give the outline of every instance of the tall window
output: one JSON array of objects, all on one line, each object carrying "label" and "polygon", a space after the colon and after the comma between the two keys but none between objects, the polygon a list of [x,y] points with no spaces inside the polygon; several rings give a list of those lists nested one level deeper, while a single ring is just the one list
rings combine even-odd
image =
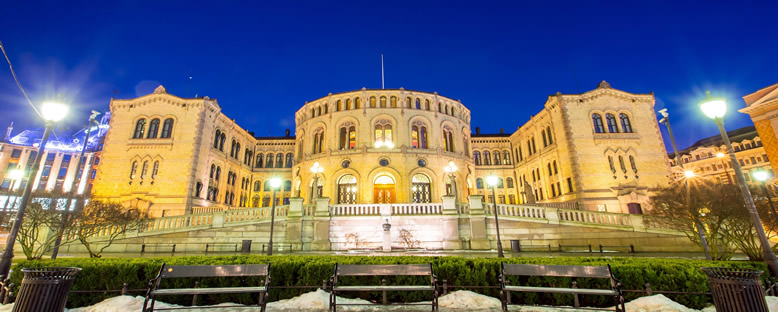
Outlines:
[{"label": "tall window", "polygon": [[158,173],[159,167],[159,161],[155,161],[153,165],[151,176],[152,181],[154,179],[155,179]]},{"label": "tall window", "polygon": [[477,178],[476,181],[476,188],[478,189],[482,189],[484,188],[483,179],[481,178]]},{"label": "tall window", "polygon": [[[361,106],[361,99],[359,98],[355,98],[354,101],[355,105],[354,106],[355,109],[359,109]],[[326,110],[326,105],[325,107],[325,112]]]},{"label": "tall window", "polygon": [[314,131],[313,144],[312,153],[314,154],[321,153],[322,151],[324,136],[324,130],[322,129],[318,129],[315,133]]},{"label": "tall window", "polygon": [[374,128],[375,130],[375,147],[380,147],[385,146],[390,148],[394,146],[393,142],[392,133],[392,126],[387,120],[381,120],[376,123]]},{"label": "tall window", "polygon": [[546,132],[544,128],[541,132],[543,141],[543,145],[544,147],[548,146],[548,142],[546,136]]},{"label": "tall window", "polygon": [[453,131],[447,127],[443,129],[443,135],[444,147],[445,151],[450,152],[454,152],[454,150]]},{"label": "tall window", "polygon": [[265,168],[273,168],[274,155],[271,153],[270,153],[266,155],[266,161]]},{"label": "tall window", "polygon": [[421,102],[419,98],[416,98],[415,103],[415,108],[417,109],[421,109]]},{"label": "tall window", "polygon": [[390,99],[390,104],[392,108],[396,108],[397,106],[397,97],[393,96]]},{"label": "tall window", "polygon": [[141,181],[143,178],[144,180],[146,176],[148,171],[148,161],[144,161],[142,165],[140,177]]},{"label": "tall window", "polygon": [[226,140],[226,136],[225,133],[222,132],[220,136],[219,143],[219,149],[220,151],[224,151],[224,144]]},{"label": "tall window", "polygon": [[483,153],[484,161],[484,165],[491,165],[491,155],[489,151],[484,151]]},{"label": "tall window", "polygon": [[494,164],[496,165],[500,165],[501,163],[500,151],[495,151],[494,154]]},{"label": "tall window", "polygon": [[343,150],[344,149],[354,149],[356,146],[356,133],[355,126],[349,122],[341,126],[340,131],[339,145],[339,149]]},{"label": "tall window", "polygon": [[261,154],[257,154],[255,166],[257,168],[263,168],[264,163],[263,162],[264,158],[262,157],[265,155]]},{"label": "tall window", "polygon": [[129,174],[130,179],[135,179],[135,178],[137,171],[138,163],[137,161],[133,161],[131,165],[130,176]]},{"label": "tall window", "polygon": [[511,160],[510,153],[508,150],[504,150],[506,151],[503,151],[503,162],[504,164],[509,165],[511,164]]},{"label": "tall window", "polygon": [[338,181],[338,204],[355,204],[357,195],[357,179],[352,175],[343,175]]},{"label": "tall window", "polygon": [[622,156],[619,156],[619,161],[621,168],[624,173],[626,173],[626,169],[624,160]]},{"label": "tall window", "polygon": [[629,161],[633,172],[637,173],[636,163],[634,157],[635,156],[630,155],[629,157]]},{"label": "tall window", "polygon": [[351,101],[350,99],[346,99],[345,102],[345,110],[350,110],[351,108]]},{"label": "tall window", "polygon": [[133,136],[134,139],[141,139],[144,137],[144,133],[145,129],[146,119],[139,119],[136,123],[136,124]]},{"label": "tall window", "polygon": [[380,108],[386,108],[387,106],[387,98],[385,96],[381,96],[380,99]]},{"label": "tall window", "polygon": [[633,132],[629,118],[626,114],[622,113],[619,116],[619,117],[621,121],[622,129],[624,133],[631,133]]},{"label": "tall window", "polygon": [[506,184],[507,188],[513,188],[514,186],[514,182],[512,178],[511,177],[507,177],[506,180]]},{"label": "tall window", "polygon": [[421,174],[417,174],[412,177],[412,185],[411,189],[412,193],[412,199],[414,203],[429,203],[431,199],[430,186],[430,179],[425,175]]},{"label": "tall window", "polygon": [[282,168],[283,166],[284,155],[282,153],[278,153],[277,155],[276,153],[276,159],[275,168]]},{"label": "tall window", "polygon": [[286,156],[285,167],[287,168],[291,168],[293,165],[293,154],[291,153],[287,153]]},{"label": "tall window", "polygon": [[152,119],[149,125],[149,129],[146,138],[152,139],[157,137],[160,121],[159,119],[155,118],[156,119]]},{"label": "tall window", "polygon": [[370,107],[373,108],[377,107],[376,106],[376,96],[375,98],[374,96],[369,98],[370,103]]},{"label": "tall window", "polygon": [[415,123],[412,127],[411,137],[411,141],[412,148],[418,148],[427,149],[427,129],[425,125],[420,123]]},{"label": "tall window", "polygon": [[220,135],[221,134],[220,130],[217,129],[215,133],[213,145],[213,149],[214,148],[218,149],[219,145]]},{"label": "tall window", "polygon": [[608,132],[613,133],[618,133],[618,129],[616,119],[614,115],[609,113],[607,114],[606,115],[606,119],[608,128]]},{"label": "tall window", "polygon": [[336,111],[341,111],[342,109],[342,104],[341,100],[337,100],[336,103]]},{"label": "tall window", "polygon": [[172,118],[168,118],[164,121],[161,133],[160,138],[170,138],[172,133],[173,124],[174,122]]},{"label": "tall window", "polygon": [[474,161],[475,165],[481,165],[482,163],[481,157],[481,153],[478,151],[474,151],[473,153]]},{"label": "tall window", "polygon": [[546,133],[548,138],[548,143],[549,145],[553,144],[553,139],[550,127],[549,125],[546,129]]},{"label": "tall window", "polygon": [[602,133],[606,132],[604,130],[602,118],[600,114],[594,113],[596,114],[592,114],[593,125],[595,134],[596,133]]}]

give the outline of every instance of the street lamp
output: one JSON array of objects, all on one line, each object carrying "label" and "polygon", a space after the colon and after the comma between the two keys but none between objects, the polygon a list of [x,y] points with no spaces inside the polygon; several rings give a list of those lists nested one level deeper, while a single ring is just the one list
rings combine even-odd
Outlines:
[{"label": "street lamp", "polygon": [[711,97],[710,92],[706,92],[706,97],[699,105],[704,114],[714,120],[719,129],[722,138],[725,144],[730,157],[731,165],[734,170],[738,185],[740,189],[747,208],[752,219],[752,223],[756,230],[762,250],[762,255],[773,277],[778,277],[778,260],[772,251],[768,240],[766,236],[752,197],[750,191],[748,190],[742,170],[738,163],[730,141],[725,129],[723,121],[723,117],[726,112],[726,103],[724,99]]},{"label": "street lamp", "polygon": [[752,175],[754,179],[760,182],[764,193],[767,199],[770,208],[774,218],[778,217],[778,213],[775,209],[772,202],[771,197],[768,190],[766,186],[766,181],[770,179],[770,173],[764,169],[760,169],[753,172],[752,171]]},{"label": "street lamp", "polygon": [[451,185],[450,189],[447,189],[447,195],[452,195],[456,196],[455,172],[456,172],[458,168],[457,167],[454,163],[453,161],[450,161],[446,167],[444,167],[444,171],[446,172],[450,179]]},{"label": "street lamp", "polygon": [[[30,195],[33,184],[30,180],[25,186],[22,197],[12,229],[8,236],[5,249],[0,260],[0,280],[4,280],[8,278],[8,274],[12,263],[14,245],[22,222],[26,207],[30,200]],[[56,122],[60,121],[67,115],[68,107],[62,103],[52,102],[46,102],[41,105],[41,116],[45,122],[45,129],[41,140],[38,147],[38,151],[35,159],[33,163],[40,170],[39,164],[43,155],[47,141]],[[37,176],[37,169],[36,172],[30,172],[30,177]]]},{"label": "street lamp", "polygon": [[497,243],[498,257],[503,258],[504,256],[501,242],[499,226],[498,215],[498,211],[496,203],[496,193],[495,188],[498,182],[498,177],[494,176],[495,175],[491,175],[486,177],[486,181],[489,186],[491,185],[493,198],[492,199],[493,203],[496,231]]},{"label": "street lamp", "polygon": [[[19,181],[23,178],[24,172],[22,169],[13,169],[7,172],[7,177],[10,181],[8,192],[8,197],[5,203],[2,214],[0,214],[0,225],[4,224],[3,223],[9,207],[13,199],[14,205],[16,201],[16,196],[13,195],[14,191],[14,188]],[[13,206],[10,207],[13,208]]]},{"label": "street lamp", "polygon": [[276,202],[275,198],[276,192],[280,187],[282,182],[280,178],[271,178],[269,181],[272,191],[272,198],[271,213],[270,236],[268,246],[268,256],[272,255],[273,243],[274,220],[275,212]]},{"label": "street lamp", "polygon": [[[669,120],[669,114],[666,108],[657,111],[664,117],[658,121],[666,126],[671,142],[673,149],[676,162],[681,169],[684,169],[684,167],[679,153],[677,147]],[[694,219],[695,219],[698,235],[700,237],[706,259],[711,260],[710,252],[706,237],[704,233],[704,228],[701,220],[696,212],[692,212]],[[684,170],[686,193],[686,205],[689,206],[691,202],[691,196],[690,179],[695,176],[694,170]]]},{"label": "street lamp", "polygon": [[318,175],[324,171],[323,167],[321,167],[319,163],[315,162],[311,168],[312,169],[310,169],[313,174],[312,193],[312,201],[317,198],[318,198],[319,194],[318,185]]}]

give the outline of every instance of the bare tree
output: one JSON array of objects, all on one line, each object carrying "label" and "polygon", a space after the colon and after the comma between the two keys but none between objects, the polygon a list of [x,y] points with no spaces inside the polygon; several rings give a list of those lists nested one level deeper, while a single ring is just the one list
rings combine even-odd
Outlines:
[{"label": "bare tree", "polygon": [[138,211],[134,209],[127,209],[118,203],[97,201],[90,201],[79,213],[74,216],[69,231],[71,236],[78,240],[87,250],[90,256],[98,258],[101,257],[101,253],[107,248],[119,237],[132,230],[136,229],[140,221],[140,215]]},{"label": "bare tree", "polygon": [[401,231],[400,229],[400,238],[401,240],[405,245],[407,249],[412,249],[419,248],[420,246],[420,241],[415,239],[413,233],[406,229],[402,229]]},{"label": "bare tree", "polygon": [[40,259],[44,253],[49,250],[56,238],[53,231],[60,222],[60,214],[52,210],[46,209],[38,202],[31,202],[28,206],[18,233],[18,241],[27,259]]}]

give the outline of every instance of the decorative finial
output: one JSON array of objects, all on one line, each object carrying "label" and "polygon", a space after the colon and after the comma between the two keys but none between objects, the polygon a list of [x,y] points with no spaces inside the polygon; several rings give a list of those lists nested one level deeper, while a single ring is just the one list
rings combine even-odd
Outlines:
[{"label": "decorative finial", "polygon": [[156,94],[165,94],[167,93],[165,87],[161,85],[159,85],[154,91],[153,93]]},{"label": "decorative finial", "polygon": [[607,81],[603,80],[598,84],[598,88],[611,88],[611,86]]}]

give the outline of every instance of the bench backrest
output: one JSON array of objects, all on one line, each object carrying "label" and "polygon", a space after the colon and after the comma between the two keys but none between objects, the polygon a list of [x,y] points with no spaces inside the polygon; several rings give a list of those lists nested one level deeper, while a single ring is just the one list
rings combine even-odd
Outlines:
[{"label": "bench backrest", "polygon": [[611,271],[609,265],[605,266],[577,266],[555,265],[543,265],[521,264],[512,264],[502,263],[502,269],[503,275],[510,276],[542,276],[565,277],[596,278],[604,278],[611,279],[612,277]]},{"label": "bench backrest", "polygon": [[335,263],[335,275],[338,276],[433,276],[432,264],[408,264],[372,265],[348,264],[339,264]]},{"label": "bench backrest", "polygon": [[253,264],[231,265],[192,265],[180,266],[163,264],[160,274],[160,278],[175,278],[198,277],[229,277],[252,276],[267,276],[269,271],[270,264]]}]

